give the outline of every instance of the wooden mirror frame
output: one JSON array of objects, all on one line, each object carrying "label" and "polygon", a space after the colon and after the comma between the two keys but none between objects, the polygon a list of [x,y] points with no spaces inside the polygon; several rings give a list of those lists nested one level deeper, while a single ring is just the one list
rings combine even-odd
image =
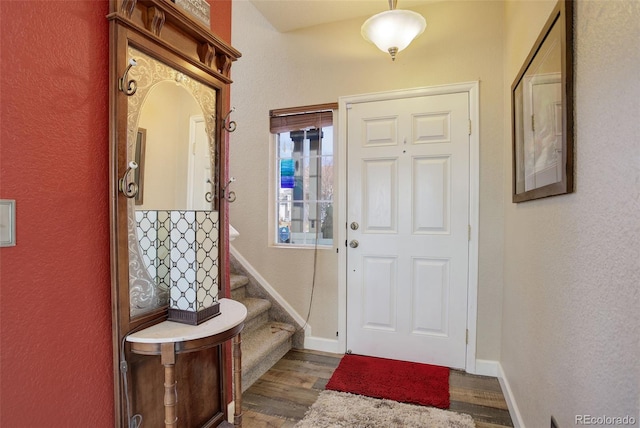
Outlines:
[{"label": "wooden mirror frame", "polygon": [[[222,127],[224,114],[229,109],[227,105],[229,86],[232,82],[229,76],[231,64],[241,56],[239,52],[211,33],[209,29],[168,0],[110,0],[110,12],[108,16],[110,31],[110,130],[110,195],[112,282],[112,315],[115,420],[116,426],[127,427],[126,398],[131,392],[131,385],[126,386],[123,377],[131,376],[131,359],[141,358],[132,355],[125,341],[126,335],[166,320],[168,311],[166,306],[134,318],[130,317],[128,226],[127,207],[130,200],[120,191],[118,182],[124,175],[129,162],[127,150],[128,96],[119,86],[119,80],[124,74],[128,64],[128,47],[131,46],[182,73],[216,90],[216,115],[214,137],[216,148],[216,176],[213,202],[219,213],[219,240],[220,244],[219,261],[219,297],[224,297],[228,290],[228,256],[226,248],[228,230],[226,212],[223,202],[221,184],[227,178],[226,163],[227,156]],[[218,354],[221,394],[219,398],[222,413],[214,417],[206,426],[214,426],[226,415],[228,388],[225,380],[230,358],[222,346],[215,350]],[[122,360],[129,361],[128,373],[122,374]],[[160,367],[159,362],[151,357],[143,357]]]},{"label": "wooden mirror frame", "polygon": [[[512,199],[514,203],[527,201],[557,195],[572,193],[574,189],[574,100],[573,88],[574,84],[573,55],[573,0],[559,0],[537,39],[511,87],[512,125],[512,161],[513,165],[512,174],[513,182]],[[524,143],[518,134],[518,123],[523,124],[523,116],[518,114],[516,93],[518,86],[522,84],[527,71],[534,61],[547,37],[557,25],[560,33],[561,65],[562,141],[561,179],[557,182],[527,190],[518,190],[519,163],[518,154],[524,149]]]}]

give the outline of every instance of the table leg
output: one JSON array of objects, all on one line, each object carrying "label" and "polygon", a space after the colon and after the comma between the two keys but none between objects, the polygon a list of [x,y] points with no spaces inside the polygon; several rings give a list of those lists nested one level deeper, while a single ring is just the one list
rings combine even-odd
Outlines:
[{"label": "table leg", "polygon": [[165,424],[165,428],[177,428],[177,410],[176,412],[177,399],[175,373],[175,347],[173,342],[161,343],[161,362],[164,367],[164,386],[165,390],[164,395]]},{"label": "table leg", "polygon": [[239,334],[233,338],[234,375],[234,394],[235,398],[234,423],[234,427],[241,428],[242,426],[242,370],[241,359],[242,355],[241,348],[241,333],[237,333]]}]

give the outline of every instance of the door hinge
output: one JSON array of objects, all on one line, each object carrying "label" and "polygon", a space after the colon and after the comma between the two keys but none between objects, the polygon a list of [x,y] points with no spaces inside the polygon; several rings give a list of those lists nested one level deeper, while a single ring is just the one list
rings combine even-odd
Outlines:
[{"label": "door hinge", "polygon": [[468,241],[471,241],[471,227],[472,226],[468,225]]},{"label": "door hinge", "polygon": [[466,333],[466,337],[465,339],[467,345],[469,342],[469,331],[467,328]]},{"label": "door hinge", "polygon": [[471,135],[472,135],[472,122],[473,121],[469,120],[468,125],[468,134]]}]

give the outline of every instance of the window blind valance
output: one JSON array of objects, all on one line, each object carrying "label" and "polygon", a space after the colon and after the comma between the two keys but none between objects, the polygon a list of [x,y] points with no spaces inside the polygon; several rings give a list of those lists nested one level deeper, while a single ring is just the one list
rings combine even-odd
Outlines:
[{"label": "window blind valance", "polygon": [[270,132],[273,134],[298,130],[312,127],[319,128],[326,126],[331,126],[333,123],[333,110],[338,108],[338,103],[328,103],[326,104],[312,105],[308,106],[270,110]]}]

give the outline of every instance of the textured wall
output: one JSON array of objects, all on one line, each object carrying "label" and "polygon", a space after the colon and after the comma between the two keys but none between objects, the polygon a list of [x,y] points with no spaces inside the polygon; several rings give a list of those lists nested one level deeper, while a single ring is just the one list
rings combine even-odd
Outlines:
[{"label": "textured wall", "polygon": [[[428,24],[426,31],[392,62],[389,57],[360,36],[360,27],[364,19],[350,20],[282,34],[275,31],[250,2],[235,2],[233,13],[233,43],[244,55],[234,69],[234,79],[238,82],[233,92],[232,103],[237,109],[238,130],[231,136],[231,174],[238,179],[234,185],[238,198],[231,208],[231,222],[241,234],[232,244],[277,290],[301,315],[306,316],[310,298],[313,258],[312,251],[269,248],[268,225],[269,138],[268,109],[337,101],[338,97],[373,92],[480,80],[481,124],[481,172],[479,304],[478,327],[478,357],[497,360],[499,356],[502,279],[502,153],[503,147],[502,2],[471,2],[438,2],[416,10],[424,15]],[[324,250],[319,257],[319,271],[310,320],[313,335],[332,339],[337,329],[337,256],[334,250]]]},{"label": "textured wall", "polygon": [[113,424],[113,382],[111,356],[111,325],[108,196],[108,45],[107,2],[68,2],[2,1],[0,5],[2,18],[1,37],[2,70],[1,197],[17,200],[17,247],[1,248],[1,338],[2,402],[0,425],[10,427],[108,426]]},{"label": "textured wall", "polygon": [[[518,204],[505,203],[505,256],[502,363],[524,422],[527,427],[549,426],[550,415],[554,415],[561,427],[575,426],[575,415],[614,416],[632,415],[638,421],[640,389],[640,310],[640,143],[640,103],[640,1],[582,1],[576,3],[575,54],[576,190],[574,194]],[[505,84],[512,81],[553,6],[553,2],[514,2],[505,5]],[[510,161],[510,140],[505,126],[505,164]],[[504,182],[505,200],[511,197],[511,182],[507,173]]]},{"label": "textured wall", "polygon": [[[108,83],[108,1],[0,1],[1,130],[0,135],[0,199],[17,199],[17,247],[0,248],[0,427],[113,427],[113,396],[108,195]],[[213,24],[223,39],[230,40],[230,1],[216,2]]]}]

